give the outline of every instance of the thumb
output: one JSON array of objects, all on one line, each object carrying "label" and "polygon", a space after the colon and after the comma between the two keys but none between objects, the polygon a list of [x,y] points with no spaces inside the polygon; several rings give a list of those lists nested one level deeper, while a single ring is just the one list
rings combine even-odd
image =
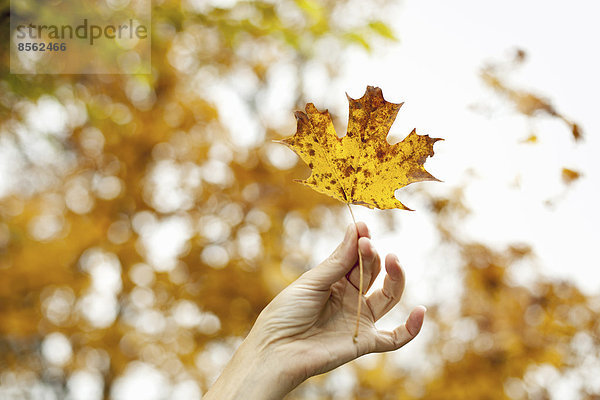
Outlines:
[{"label": "thumb", "polygon": [[322,290],[327,290],[334,283],[346,275],[356,263],[358,256],[358,233],[355,224],[350,224],[346,229],[345,236],[343,240],[328,258],[320,264],[315,267],[304,274],[304,278],[309,280],[311,284],[315,289]]}]

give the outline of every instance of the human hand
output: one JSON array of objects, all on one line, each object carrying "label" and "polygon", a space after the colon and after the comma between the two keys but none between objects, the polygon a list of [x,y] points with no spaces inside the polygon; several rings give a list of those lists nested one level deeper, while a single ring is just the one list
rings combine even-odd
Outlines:
[{"label": "human hand", "polygon": [[[359,333],[357,339],[353,341],[358,299],[359,273],[357,265],[359,245],[363,257],[365,292],[370,288],[381,269],[379,256],[371,244],[368,229],[363,223],[347,227],[345,238],[332,255],[316,267],[306,272],[277,296],[261,313],[251,331],[224,372],[207,394],[221,393],[216,398],[279,399],[303,381],[311,376],[326,372],[367,353],[392,351],[402,347],[417,335],[423,323],[425,308],[420,306],[412,310],[406,322],[391,332],[377,330],[375,323],[398,303],[404,288],[404,274],[396,256],[389,254],[385,260],[386,275],[383,287],[367,297],[362,296],[362,309],[359,321]],[[222,391],[226,384],[229,392]]]}]

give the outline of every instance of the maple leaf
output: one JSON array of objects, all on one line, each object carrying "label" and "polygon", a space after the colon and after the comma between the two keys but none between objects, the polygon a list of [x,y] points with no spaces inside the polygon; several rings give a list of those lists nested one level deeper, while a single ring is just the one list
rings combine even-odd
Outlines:
[{"label": "maple leaf", "polygon": [[295,135],[280,141],[297,153],[302,160],[311,168],[312,174],[305,180],[296,180],[321,193],[328,195],[346,203],[362,205],[370,208],[389,209],[395,208],[411,210],[395,198],[395,190],[415,182],[426,181],[440,181],[424,169],[426,158],[434,155],[433,144],[440,139],[418,134],[414,130],[401,142],[391,145],[387,141],[387,136],[399,110],[403,103],[391,103],[384,100],[381,88],[368,86],[364,95],[359,99],[353,99],[347,95],[349,103],[349,117],[347,134],[340,139],[336,134],[329,111],[319,112],[311,102],[307,104],[304,112],[296,111],[297,129]]}]

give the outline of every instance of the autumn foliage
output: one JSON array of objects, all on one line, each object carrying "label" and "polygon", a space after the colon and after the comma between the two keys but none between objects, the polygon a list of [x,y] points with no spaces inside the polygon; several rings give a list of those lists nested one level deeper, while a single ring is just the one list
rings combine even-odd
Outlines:
[{"label": "autumn foliage", "polygon": [[[192,2],[155,1],[152,18],[152,75],[9,75],[8,28],[0,32],[0,398],[65,398],[76,389],[87,388],[87,398],[200,398],[272,296],[312,265],[311,253],[319,243],[339,235],[348,218],[345,205],[290,181],[310,174],[309,168],[279,152],[292,153],[275,142],[293,133],[293,112],[311,100],[305,90],[304,73],[317,65],[333,83],[337,74],[336,60],[348,46],[368,50],[374,43],[395,37],[382,21],[366,17],[348,26],[340,17],[350,1],[239,2],[229,8],[194,9]],[[461,288],[451,303],[431,303],[417,361],[388,354],[356,362],[341,372],[354,378],[345,387],[354,399],[549,399],[546,380],[561,376],[574,377],[573,391],[582,398],[593,399],[600,396],[597,377],[588,374],[600,348],[599,302],[570,283],[553,280],[538,273],[529,284],[513,280],[516,268],[535,269],[535,254],[525,242],[493,249],[461,235],[460,225],[469,218],[469,207],[463,200],[464,186],[435,192],[415,184],[405,195],[421,202],[435,231],[432,239],[437,256],[457,266],[448,273]],[[321,102],[298,114],[298,133],[287,142],[313,170],[307,184],[342,201],[385,208],[404,208],[392,191],[411,182],[435,179],[422,167],[436,140],[413,132],[402,143],[388,144],[386,136],[400,105],[385,102],[379,90],[370,88],[362,99],[351,99],[347,137],[338,140],[332,124],[339,116],[317,111],[329,105]],[[566,121],[576,141],[581,142],[580,128],[539,98],[508,86],[496,69],[482,71],[483,80],[526,115],[544,112]],[[342,388],[335,371],[302,384],[289,398],[333,399]],[[334,168],[315,160],[307,145],[314,134],[307,123],[326,135]],[[392,170],[378,183],[374,159],[395,160],[413,156],[409,167]],[[355,151],[359,132],[372,134],[364,159],[344,164]],[[364,109],[372,105],[379,124],[364,127]],[[561,170],[566,183],[586,178],[583,172]],[[1,26],[9,25],[8,1],[0,1]],[[276,120],[266,104],[274,109],[283,104],[288,120]],[[388,213],[374,210],[375,215],[393,230]],[[131,394],[130,382],[142,382],[143,394]],[[450,141],[449,132],[428,132]],[[385,10],[386,2],[375,2],[373,7]],[[284,93],[274,82],[287,81]],[[343,176],[331,184],[333,170]],[[230,105],[237,106],[235,115],[227,114]]]}]

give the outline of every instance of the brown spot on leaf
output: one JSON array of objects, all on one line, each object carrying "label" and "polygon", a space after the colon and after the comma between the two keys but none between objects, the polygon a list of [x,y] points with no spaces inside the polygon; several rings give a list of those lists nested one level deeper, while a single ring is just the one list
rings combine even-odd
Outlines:
[{"label": "brown spot on leaf", "polygon": [[343,175],[346,177],[349,177],[351,175],[355,172],[353,167],[348,165],[348,167],[347,165],[343,171]]}]

